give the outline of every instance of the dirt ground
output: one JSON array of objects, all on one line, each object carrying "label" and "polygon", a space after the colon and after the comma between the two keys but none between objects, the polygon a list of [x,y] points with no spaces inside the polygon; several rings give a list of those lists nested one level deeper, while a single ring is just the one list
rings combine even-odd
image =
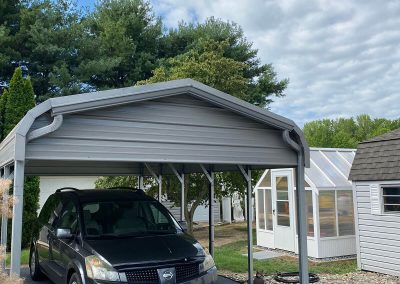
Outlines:
[{"label": "dirt ground", "polygon": [[[215,246],[219,246],[241,240],[247,240],[247,226],[245,222],[239,222],[230,224],[222,225],[215,225]],[[204,224],[200,224],[195,226],[194,231],[194,236],[204,247],[208,247],[209,238],[208,237],[208,226]]]}]

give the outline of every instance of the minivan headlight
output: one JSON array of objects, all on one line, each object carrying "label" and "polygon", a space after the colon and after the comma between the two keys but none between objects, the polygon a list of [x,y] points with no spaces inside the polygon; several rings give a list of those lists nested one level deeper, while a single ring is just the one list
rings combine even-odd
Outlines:
[{"label": "minivan headlight", "polygon": [[119,274],[112,266],[98,257],[94,255],[92,255],[85,258],[85,262],[86,270],[88,277],[92,279],[108,281],[120,281]]},{"label": "minivan headlight", "polygon": [[205,258],[203,262],[203,263],[200,264],[200,273],[206,272],[207,271],[215,266],[215,265],[214,261],[212,257],[207,249],[204,249],[205,254]]}]

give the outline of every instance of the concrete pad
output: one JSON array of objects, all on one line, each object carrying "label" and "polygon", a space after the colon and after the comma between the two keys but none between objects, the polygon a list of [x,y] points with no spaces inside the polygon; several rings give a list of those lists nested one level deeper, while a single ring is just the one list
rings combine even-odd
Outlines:
[{"label": "concrete pad", "polygon": [[[253,254],[253,258],[258,260],[262,260],[274,258],[279,257],[285,255],[281,253],[276,251],[265,250],[265,251],[254,252]],[[242,254],[245,256],[247,256],[247,254]]]}]

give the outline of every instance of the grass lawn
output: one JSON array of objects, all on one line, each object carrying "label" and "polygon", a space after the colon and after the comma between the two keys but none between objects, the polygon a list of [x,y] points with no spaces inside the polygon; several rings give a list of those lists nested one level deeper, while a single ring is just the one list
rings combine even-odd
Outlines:
[{"label": "grass lawn", "polygon": [[[215,248],[215,261],[218,269],[238,273],[243,273],[247,272],[247,256],[243,256],[242,254],[247,252],[247,241],[239,241],[227,244]],[[258,260],[254,259],[254,270],[259,271],[263,271],[267,276],[278,272],[289,272],[298,271],[298,259],[294,257],[285,256],[266,260]],[[322,262],[309,262],[310,268],[310,272],[318,273],[337,274],[343,274],[356,271],[356,260],[338,260],[340,261]]]},{"label": "grass lawn", "polygon": [[[247,252],[247,229],[245,223],[235,223],[215,227],[215,261],[218,269],[222,271],[227,271],[237,273],[243,273],[247,272],[247,256],[241,255]],[[266,275],[270,275],[279,272],[287,272],[298,271],[298,259],[295,257],[286,256],[267,260],[254,260],[254,269],[259,271],[263,270]],[[317,273],[338,274],[344,274],[350,272],[357,271],[356,260],[339,260],[341,261],[319,262],[309,262],[311,272]],[[194,231],[195,238],[198,239],[203,246],[208,246],[208,228],[200,228]],[[256,244],[256,236],[255,229],[253,229],[253,244]]]},{"label": "grass lawn", "polygon": [[[24,265],[28,265],[29,261],[29,249],[24,249],[23,251],[22,249],[21,258],[21,264]],[[6,263],[8,267],[10,265],[10,261],[11,259],[10,254],[7,254],[7,256]]]}]

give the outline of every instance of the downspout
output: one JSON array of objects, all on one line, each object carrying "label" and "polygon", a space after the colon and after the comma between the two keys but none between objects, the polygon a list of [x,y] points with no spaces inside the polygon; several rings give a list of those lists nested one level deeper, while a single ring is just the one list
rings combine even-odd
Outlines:
[{"label": "downspout", "polygon": [[54,118],[52,123],[48,125],[38,129],[31,131],[27,137],[27,142],[29,142],[33,140],[41,137],[48,134],[53,132],[59,129],[61,126],[63,122],[63,115],[56,115]]},{"label": "downspout", "polygon": [[304,171],[305,165],[303,148],[295,141],[290,137],[290,133],[288,130],[284,130],[283,135],[283,139],[291,148],[297,152],[297,160],[296,183],[296,196],[298,205],[296,209],[297,213],[298,229],[299,227],[298,236],[299,266],[299,276],[301,284],[308,284],[309,282],[308,260],[307,239],[306,207],[305,203],[306,203],[304,183]]}]

